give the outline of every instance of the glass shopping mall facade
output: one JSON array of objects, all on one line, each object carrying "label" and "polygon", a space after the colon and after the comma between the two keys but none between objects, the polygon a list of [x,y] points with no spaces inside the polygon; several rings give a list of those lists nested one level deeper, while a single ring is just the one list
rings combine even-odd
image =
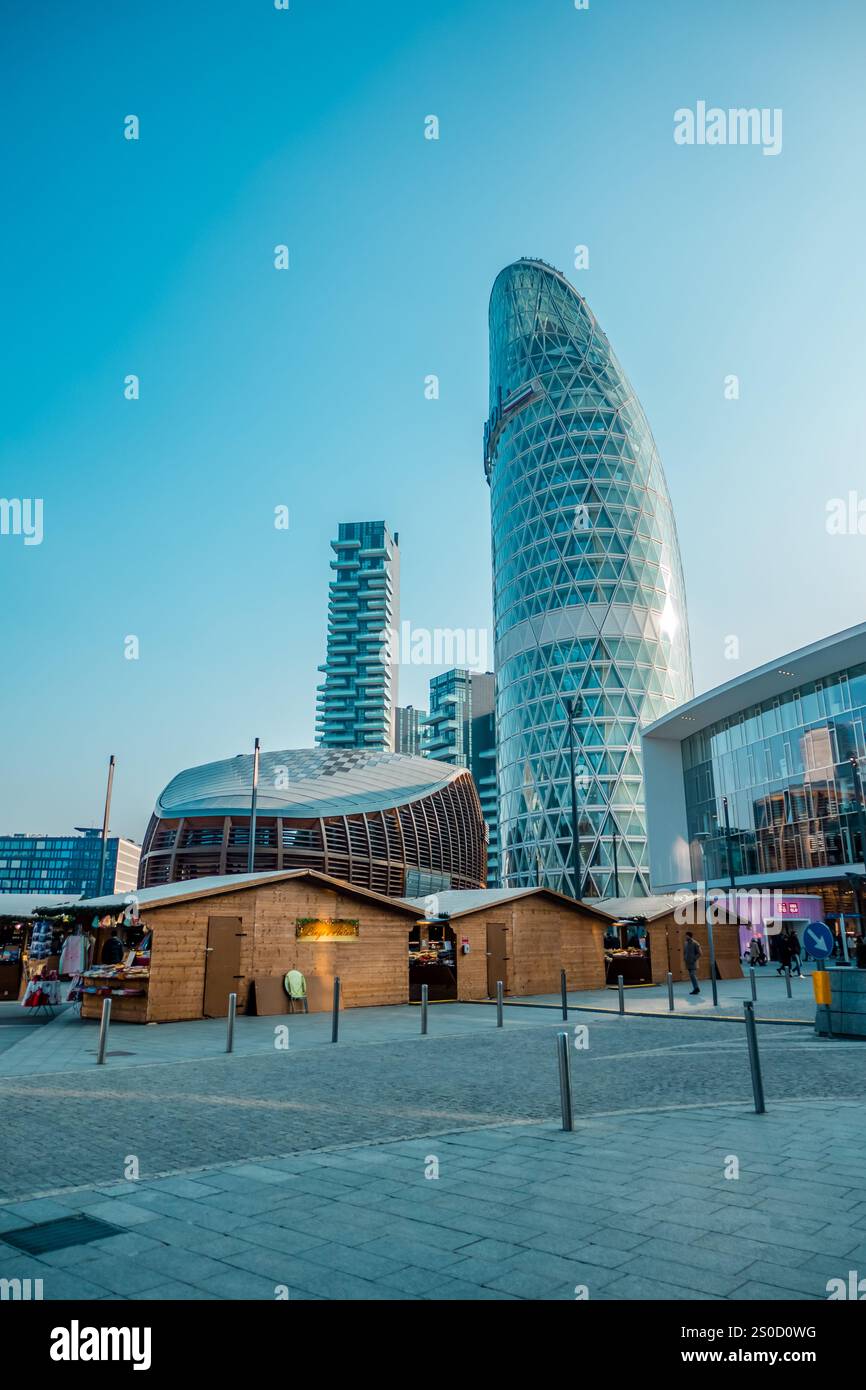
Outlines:
[{"label": "glass shopping mall facade", "polygon": [[644,743],[654,886],[662,889],[697,884],[728,884],[731,874],[741,887],[765,885],[787,891],[822,892],[827,910],[851,910],[856,907],[854,881],[863,873],[865,819],[862,804],[862,764],[866,756],[866,628],[865,624],[787,656],[694,701],[645,731]]},{"label": "glass shopping mall facade", "polygon": [[540,885],[574,893],[569,736],[565,700],[579,701],[574,724],[583,894],[588,897],[614,896],[614,837],[618,853],[620,896],[644,895],[650,890],[639,728],[690,698],[692,691],[687,615],[676,528],[661,463],[645,415],[600,326],[584,300],[559,272],[537,260],[520,260],[499,273],[490,301],[490,412],[484,433],[485,470],[491,490],[497,702],[496,709],[501,881],[506,887]]}]

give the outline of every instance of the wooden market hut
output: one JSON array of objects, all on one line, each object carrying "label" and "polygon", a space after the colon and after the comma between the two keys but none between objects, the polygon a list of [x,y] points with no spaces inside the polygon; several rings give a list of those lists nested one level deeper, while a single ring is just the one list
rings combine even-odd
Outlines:
[{"label": "wooden market hut", "polygon": [[83,1016],[98,1017],[104,992],[112,993],[112,1019],[143,1023],[188,1020],[226,1015],[230,991],[238,994],[238,1011],[269,1013],[288,1012],[288,1002],[282,983],[287,971],[297,968],[306,978],[310,1011],[331,1008],[333,977],[340,975],[344,1007],[408,1003],[408,937],[417,913],[408,905],[310,870],[299,869],[270,873],[216,876],[172,883],[123,894],[77,901],[74,909],[84,918],[138,916],[138,926],[153,932],[147,976],[124,981],[134,990],[124,991],[122,980],[97,993],[84,994]]},{"label": "wooden market hut", "polygon": [[454,934],[457,957],[457,1000],[466,1001],[494,998],[497,980],[502,980],[505,994],[517,997],[555,993],[560,991],[560,972],[564,967],[569,991],[604,988],[604,960],[603,933],[609,919],[594,907],[543,887],[440,891],[426,898],[403,899],[419,914],[431,913],[435,920],[447,921]]},{"label": "wooden market hut", "polygon": [[[650,961],[652,984],[665,983],[669,970],[675,982],[688,981],[688,975],[684,964],[683,951],[686,932],[691,931],[701,947],[701,957],[698,964],[698,978],[710,980],[709,942],[703,901],[700,895],[684,892],[643,897],[599,900],[596,906],[611,925],[617,922],[634,922],[645,926],[650,942]],[[724,979],[742,978],[739,942],[739,919],[713,923],[713,938],[718,977]]]}]

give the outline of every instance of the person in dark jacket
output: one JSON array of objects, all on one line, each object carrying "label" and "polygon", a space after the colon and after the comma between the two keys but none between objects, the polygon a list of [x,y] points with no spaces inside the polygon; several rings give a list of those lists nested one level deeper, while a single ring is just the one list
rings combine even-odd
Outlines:
[{"label": "person in dark jacket", "polygon": [[783,931],[779,938],[777,952],[779,963],[776,973],[781,975],[790,968],[791,954],[791,947],[789,934]]},{"label": "person in dark jacket", "polygon": [[860,969],[866,969],[866,939],[862,933],[857,936],[855,945],[856,955],[856,966]]},{"label": "person in dark jacket", "polygon": [[123,959],[125,952],[124,945],[115,928],[112,934],[106,941],[102,949],[101,960],[101,964],[117,964]]},{"label": "person in dark jacket", "polygon": [[701,993],[698,981],[697,970],[698,962],[701,956],[701,947],[694,937],[692,931],[687,931],[684,943],[684,961],[692,986],[691,994],[695,995]]}]

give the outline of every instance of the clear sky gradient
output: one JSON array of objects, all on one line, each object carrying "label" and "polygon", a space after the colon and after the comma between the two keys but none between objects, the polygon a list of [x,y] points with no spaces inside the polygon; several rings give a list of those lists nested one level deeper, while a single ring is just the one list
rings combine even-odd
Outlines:
[{"label": "clear sky gradient", "polygon": [[[324,658],[329,546],[339,521],[384,517],[401,538],[403,616],[417,627],[484,628],[490,625],[489,509],[480,448],[487,403],[487,298],[498,269],[523,254],[558,265],[586,296],[641,398],[659,446],[680,528],[698,691],[863,618],[866,536],[827,534],[827,501],[866,488],[864,460],[864,72],[866,9],[852,0],[592,1],[587,12],[565,0],[296,0],[282,13],[268,0],[150,0],[146,5],[19,3],[4,6],[2,292],[5,319],[0,497],[44,498],[44,543],[0,535],[2,626],[0,831],[62,831],[100,819],[107,755],[118,755],[112,830],[141,838],[155,796],[179,768],[248,750],[257,734],[268,749],[313,744],[317,666]],[[783,151],[774,159],[754,147],[679,147],[673,142],[674,110],[697,104],[782,108]],[[402,672],[400,703],[425,704],[430,669]],[[275,244],[290,246],[291,269],[273,269]],[[140,375],[141,400],[124,400],[126,374]],[[576,244],[589,245],[590,269],[572,268]],[[440,376],[440,400],[424,400],[424,378]],[[138,142],[122,138],[127,114],[141,120]],[[740,400],[725,400],[724,378],[739,375]],[[288,532],[273,527],[278,504],[291,508]],[[437,115],[440,140],[424,140],[424,118]],[[126,636],[139,637],[140,659],[124,659]],[[740,639],[739,661],[724,656],[729,635]]]}]

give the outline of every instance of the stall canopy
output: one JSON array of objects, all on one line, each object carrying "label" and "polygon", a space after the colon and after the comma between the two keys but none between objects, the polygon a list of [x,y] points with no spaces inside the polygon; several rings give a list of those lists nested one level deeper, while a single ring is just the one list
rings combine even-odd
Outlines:
[{"label": "stall canopy", "polygon": [[129,906],[138,904],[141,908],[166,905],[176,901],[224,893],[229,890],[285,879],[305,873],[305,869],[277,872],[201,877],[128,892],[89,898],[64,899],[53,902],[50,898],[29,895],[32,901],[40,905],[37,915],[48,916],[73,909],[84,913],[107,914],[120,914]]},{"label": "stall canopy", "polygon": [[0,919],[5,918],[21,921],[32,920],[54,912],[60,912],[80,902],[81,899],[72,898],[67,895],[48,895],[35,893],[23,894],[6,893],[0,895]]}]

